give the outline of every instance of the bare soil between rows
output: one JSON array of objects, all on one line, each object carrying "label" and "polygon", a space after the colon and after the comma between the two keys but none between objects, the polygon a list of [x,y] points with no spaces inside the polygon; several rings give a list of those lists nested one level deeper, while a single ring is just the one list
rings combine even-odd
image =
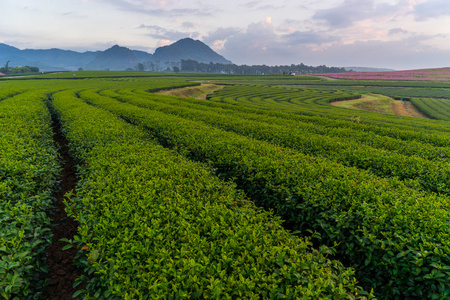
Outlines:
[{"label": "bare soil between rows", "polygon": [[44,289],[42,299],[58,300],[73,299],[72,295],[78,290],[86,287],[82,284],[76,288],[72,288],[75,281],[81,274],[81,271],[74,264],[74,259],[78,249],[72,248],[63,251],[62,248],[68,244],[59,240],[63,238],[72,239],[77,232],[78,223],[72,218],[68,217],[65,208],[63,201],[66,193],[75,189],[77,181],[77,177],[73,168],[74,164],[69,152],[67,145],[67,141],[60,132],[59,122],[53,118],[54,141],[60,147],[59,152],[63,169],[60,178],[60,185],[59,189],[54,195],[56,201],[54,210],[51,212],[53,241],[46,253],[47,259],[47,264],[49,267],[49,277],[50,281],[46,288]]},{"label": "bare soil between rows", "polygon": [[419,110],[409,101],[397,101],[399,100],[393,102],[392,109],[395,115],[407,116],[421,118],[429,118]]}]

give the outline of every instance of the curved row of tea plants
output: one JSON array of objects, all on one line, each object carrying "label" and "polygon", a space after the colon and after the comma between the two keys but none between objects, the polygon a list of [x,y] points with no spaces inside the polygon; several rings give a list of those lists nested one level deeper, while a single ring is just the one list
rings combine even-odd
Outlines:
[{"label": "curved row of tea plants", "polygon": [[[219,90],[208,96],[209,100],[238,104],[260,108],[275,110],[279,110],[314,116],[319,116],[325,113],[329,113],[331,108],[333,113],[326,116],[330,121],[354,115],[356,111],[328,106],[329,102],[344,100],[346,98],[332,97],[336,90],[322,90],[322,95],[320,92],[309,89],[251,86],[243,86],[230,86],[223,89]],[[396,116],[384,115],[376,115],[362,111],[363,116],[371,117],[365,121],[369,124],[388,127],[391,123],[399,128],[404,128],[408,129],[408,125],[405,125],[404,119]],[[416,127],[421,125],[425,128],[433,129],[436,126],[438,130],[445,129],[445,127],[435,122],[423,122],[423,120],[414,120],[413,118],[412,122]],[[349,99],[358,97],[358,94],[347,93]],[[252,99],[261,98],[262,93],[265,101],[251,101]],[[269,105],[266,104],[269,99],[271,101]]]},{"label": "curved row of tea plants", "polygon": [[26,91],[13,89],[9,89],[7,90],[2,90],[0,96],[0,101],[7,99],[20,94]]},{"label": "curved row of tea plants", "polygon": [[43,91],[30,91],[3,99],[0,103],[0,226],[0,297],[6,299],[30,299],[39,294],[39,290],[44,286],[43,274],[46,273],[45,258],[45,252],[51,241],[52,234],[49,228],[50,222],[47,212],[52,206],[52,192],[55,187],[60,170],[57,152],[53,144],[51,121],[50,115],[44,101],[47,97]]},{"label": "curved row of tea plants", "polygon": [[[223,89],[219,90],[208,96],[209,100],[239,103],[245,105],[268,109],[276,109],[284,111],[316,116],[325,113],[329,113],[332,109],[334,114],[326,115],[331,120],[336,119],[340,119],[344,117],[354,115],[355,111],[351,110],[333,107],[329,105],[329,102],[344,100],[346,98],[332,97],[332,95],[338,91],[332,90],[322,90],[322,95],[317,91],[309,89],[270,87],[246,86],[230,86]],[[362,111],[362,116],[371,117],[366,120],[369,124],[387,127],[391,125],[396,125],[396,128],[403,128],[408,129],[410,123],[416,126],[432,129],[436,127],[440,130],[444,128],[441,123],[435,122],[424,122],[424,120],[411,119],[406,125],[404,119],[397,116],[385,115],[380,114],[376,115],[372,113]],[[277,103],[279,106],[268,105],[264,102],[253,102],[249,101],[254,97],[258,97],[262,93],[266,93],[265,100],[270,99],[273,103]],[[347,93],[349,99],[356,98],[358,94],[351,93]]]},{"label": "curved row of tea plants", "polygon": [[165,145],[175,149],[192,159],[207,162],[226,178],[233,178],[238,184],[258,205],[273,209],[285,220],[288,227],[300,230],[312,229],[322,233],[322,242],[336,246],[337,254],[355,267],[358,277],[382,296],[415,297],[448,297],[450,292],[450,198],[421,192],[408,187],[396,179],[382,179],[361,170],[343,166],[325,159],[302,154],[290,149],[255,140],[208,126],[202,123],[120,102],[111,98],[81,92],[80,96],[90,103],[113,112],[133,123],[144,126]]},{"label": "curved row of tea plants", "polygon": [[[323,90],[299,88],[276,87],[244,85],[228,86],[223,89],[219,90],[208,96],[208,100],[219,101],[235,104],[246,104],[249,106],[254,105],[254,107],[284,110],[291,110],[294,108],[302,109],[307,108],[307,112],[312,113],[318,107],[309,105],[312,99],[323,99],[330,102],[335,101],[356,99],[361,96],[357,93],[332,90]],[[292,100],[296,101],[295,106],[292,106]],[[301,102],[307,101],[307,104]]]},{"label": "curved row of tea plants", "polygon": [[[333,98],[327,97],[317,100],[312,105],[306,97],[306,103],[302,103],[302,99],[293,103],[293,99],[296,99],[298,91],[292,89],[291,97],[284,100],[277,100],[277,90],[283,88],[269,87],[260,87],[260,90],[266,90],[272,103],[264,101],[250,101],[248,97],[239,97],[238,95],[241,91],[248,92],[249,86],[234,86],[232,87],[226,87],[213,93],[209,98],[212,101],[216,101],[249,107],[271,110],[279,110],[294,115],[303,115],[308,116],[311,123],[331,127],[346,126],[363,131],[407,141],[418,141],[431,144],[437,147],[450,147],[449,131],[450,129],[445,122],[425,120],[411,120],[395,116],[370,113],[371,112],[358,111],[356,117],[354,110],[334,107],[328,104]],[[277,106],[272,102],[278,102]]]},{"label": "curved row of tea plants", "polygon": [[431,118],[435,119],[442,120],[450,121],[450,100],[438,99],[411,98],[411,101],[417,108]]},{"label": "curved row of tea plants", "polygon": [[332,89],[341,89],[364,93],[370,93],[381,94],[399,100],[404,99],[408,99],[412,97],[435,98],[439,98],[450,99],[450,89],[446,88],[421,88],[420,86],[414,87],[382,87],[360,86],[356,83],[354,83],[354,86],[336,86],[332,85],[328,87],[326,86],[312,86],[308,85],[309,88]]},{"label": "curved row of tea plants", "polygon": [[314,251],[309,240],[291,236],[280,225],[281,221],[271,214],[256,208],[230,185],[213,176],[206,167],[188,160],[160,146],[141,130],[119,119],[109,112],[88,105],[76,98],[74,90],[53,94],[53,106],[62,124],[63,131],[69,142],[72,153],[80,162],[80,179],[76,196],[71,196],[67,205],[71,215],[80,222],[79,233],[74,243],[81,251],[79,258],[89,276],[86,294],[93,298],[122,299],[152,299],[156,298],[197,299],[323,298],[328,299],[364,298],[368,294],[356,287],[352,271],[343,267],[339,262],[329,260],[324,256],[331,250],[325,247]]},{"label": "curved row of tea plants", "polygon": [[[200,121],[212,126],[236,133],[298,150],[303,153],[318,156],[326,157],[331,160],[347,165],[369,170],[378,176],[389,177],[398,176],[401,180],[408,179],[414,179],[425,190],[450,195],[450,165],[446,162],[430,161],[418,157],[406,156],[399,153],[376,149],[353,141],[351,137],[345,138],[333,137],[320,135],[298,128],[299,124],[282,119],[266,118],[260,116],[256,119],[247,120],[247,113],[240,113],[233,111],[216,110],[212,108],[205,110],[200,106],[194,104],[187,99],[168,97],[160,97],[155,101],[150,97],[144,98],[123,94],[118,94],[108,90],[100,93],[138,106],[173,114],[196,121]],[[81,94],[89,98],[96,97],[95,91],[86,91]]]},{"label": "curved row of tea plants", "polygon": [[[428,160],[445,161],[450,155],[450,148],[436,147],[427,143],[413,140],[403,140],[388,136],[378,135],[370,131],[372,125],[362,124],[354,121],[342,120],[330,120],[325,117],[317,116],[309,116],[272,110],[253,108],[216,102],[193,99],[188,99],[181,101],[180,98],[152,94],[138,89],[131,92],[128,90],[119,90],[119,100],[125,96],[124,100],[128,100],[127,96],[132,96],[134,100],[149,106],[152,101],[156,101],[179,106],[191,108],[195,108],[202,107],[203,110],[209,110],[228,114],[232,113],[249,120],[272,124],[290,126],[303,131],[329,137],[345,139],[362,145],[366,145],[374,148],[397,152],[403,155],[410,156],[417,156]],[[117,98],[113,91],[103,91],[100,93],[105,93]],[[442,135],[447,134],[435,128],[431,128],[432,132],[438,132]],[[374,113],[372,117],[378,116]]]}]

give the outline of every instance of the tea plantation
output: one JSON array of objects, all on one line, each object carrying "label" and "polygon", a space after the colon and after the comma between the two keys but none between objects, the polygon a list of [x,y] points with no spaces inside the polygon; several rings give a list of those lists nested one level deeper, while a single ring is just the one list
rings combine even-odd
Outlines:
[{"label": "tea plantation", "polygon": [[[66,248],[74,247],[78,250],[74,263],[83,273],[74,284],[80,288],[73,296],[88,299],[373,299],[448,299],[450,295],[450,123],[444,120],[418,119],[333,107],[329,102],[356,99],[361,96],[357,91],[343,88],[314,88],[310,86],[311,78],[293,85],[293,79],[276,76],[263,79],[274,85],[258,84],[259,76],[154,75],[113,72],[79,72],[76,77],[61,73],[39,77],[0,81],[0,295],[5,299],[39,299],[49,279],[45,253],[52,241],[50,216],[62,166],[53,137],[57,122],[74,161],[78,179],[76,189],[66,195],[65,210],[79,223],[76,236],[66,242]],[[155,94],[160,90],[199,85],[202,81],[228,84],[203,100]],[[413,102],[419,109],[436,108],[446,117],[449,113],[447,104],[421,98]]]}]

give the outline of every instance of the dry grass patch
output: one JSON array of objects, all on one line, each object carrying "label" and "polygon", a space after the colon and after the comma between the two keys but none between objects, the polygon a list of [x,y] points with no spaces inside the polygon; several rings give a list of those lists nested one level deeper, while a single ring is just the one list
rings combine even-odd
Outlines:
[{"label": "dry grass patch", "polygon": [[201,86],[189,87],[172,89],[170,90],[166,90],[158,92],[158,94],[161,94],[181,97],[190,98],[202,99],[206,100],[207,95],[223,88],[225,86],[221,85],[209,84],[203,84],[202,82]]},{"label": "dry grass patch", "polygon": [[395,100],[389,97],[377,94],[364,94],[360,99],[332,102],[331,104],[335,106],[340,107],[359,110],[363,110],[381,113],[385,114],[389,114],[422,118],[426,118],[426,116],[417,109],[411,102],[407,101],[403,101]]}]

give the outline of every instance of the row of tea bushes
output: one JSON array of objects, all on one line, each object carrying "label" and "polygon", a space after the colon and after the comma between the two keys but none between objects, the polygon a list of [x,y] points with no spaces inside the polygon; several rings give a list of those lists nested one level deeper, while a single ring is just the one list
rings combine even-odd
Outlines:
[{"label": "row of tea bushes", "polygon": [[2,89],[1,93],[0,94],[0,101],[7,99],[20,94],[26,91],[19,89]]},{"label": "row of tea bushes", "polygon": [[[227,114],[231,112],[245,119],[272,124],[283,125],[297,128],[310,133],[336,138],[345,138],[346,141],[350,140],[361,145],[366,145],[374,148],[397,152],[403,155],[419,157],[430,160],[443,161],[447,160],[450,155],[450,147],[436,147],[428,143],[411,139],[407,140],[398,139],[395,135],[390,136],[377,134],[371,131],[372,125],[357,123],[355,118],[351,119],[336,120],[328,118],[328,115],[322,116],[310,116],[293,113],[280,112],[275,109],[265,109],[251,108],[239,105],[230,105],[225,103],[191,99],[187,99],[181,102],[179,97],[172,97],[153,94],[138,89],[133,91],[125,90],[119,90],[119,101],[125,96],[134,96],[132,101],[139,101],[139,105],[145,104],[147,106],[156,101],[183,107],[201,107],[205,110],[209,110]],[[445,138],[449,139],[448,131],[444,131],[445,127],[427,126],[429,124],[421,120],[420,126],[416,124],[411,124],[410,129],[413,129],[433,133],[439,132]],[[109,90],[105,90],[100,93],[116,98],[118,97],[115,93]],[[379,114],[372,114],[371,119],[379,118]]]},{"label": "row of tea bushes", "polygon": [[416,98],[412,98],[411,101],[417,108],[431,118],[434,119],[450,121],[450,100],[446,99],[432,99]]},{"label": "row of tea bushes", "polygon": [[[322,97],[321,106],[316,103],[309,103],[308,97],[305,98],[301,96],[302,93],[295,89],[291,89],[290,97],[286,97],[286,91],[281,94],[284,100],[278,100],[278,90],[288,90],[287,88],[266,87],[233,86],[224,88],[215,92],[208,97],[211,101],[225,102],[252,108],[280,111],[289,113],[293,115],[303,115],[303,121],[308,121],[315,124],[331,127],[345,126],[362,131],[369,132],[379,135],[387,136],[407,141],[419,141],[439,147],[450,147],[449,133],[449,129],[445,122],[440,121],[420,120],[409,120],[412,118],[405,118],[368,112],[339,108],[329,105],[331,97]],[[257,95],[263,92],[267,93],[265,98],[269,98],[278,103],[277,105],[263,101],[251,101],[252,97],[259,97],[250,95],[252,91]],[[244,97],[239,96],[240,92],[249,94]],[[301,106],[293,100],[300,98]],[[360,117],[352,122],[347,122],[356,116]]]},{"label": "row of tea bushes", "polygon": [[0,255],[0,297],[6,299],[23,299],[32,298],[39,294],[39,290],[44,286],[43,274],[47,271],[45,264],[45,252],[51,241],[50,220],[47,214],[52,205],[53,200],[52,195],[60,171],[57,152],[53,144],[51,118],[44,101],[47,97],[43,91],[30,91],[6,98],[0,101]]},{"label": "row of tea bushes", "polygon": [[336,246],[337,254],[355,267],[358,277],[383,297],[395,297],[444,298],[450,296],[450,198],[413,190],[396,179],[381,179],[367,172],[337,164],[328,160],[302,154],[290,149],[255,140],[208,126],[202,123],[147,109],[141,108],[93,93],[83,92],[79,95],[90,103],[111,111],[133,123],[144,126],[165,145],[175,149],[194,160],[207,162],[223,176],[234,179],[257,204],[272,209],[286,220],[287,226],[300,230],[311,229],[321,233],[323,243]]},{"label": "row of tea bushes", "polygon": [[58,115],[73,154],[80,162],[79,173],[81,177],[76,193],[67,203],[70,214],[80,222],[79,233],[74,242],[80,250],[78,259],[89,275],[85,293],[90,297],[112,299],[221,299],[300,298],[331,299],[364,298],[369,295],[355,286],[353,271],[326,257],[333,250],[326,247],[315,250],[308,239],[293,237],[281,227],[281,221],[270,213],[258,209],[231,185],[211,175],[209,169],[201,164],[192,162],[155,143],[146,133],[103,110],[88,105],[76,97],[74,90],[53,94],[53,106]]},{"label": "row of tea bushes", "polygon": [[[349,137],[345,138],[332,137],[315,134],[303,129],[299,124],[280,119],[269,122],[274,119],[261,116],[258,120],[246,118],[246,114],[232,111],[215,110],[211,108],[205,109],[201,106],[193,104],[186,100],[179,98],[171,103],[172,97],[158,97],[158,101],[150,98],[143,99],[137,96],[120,94],[107,90],[100,93],[132,104],[176,115],[197,121],[219,128],[257,139],[292,148],[306,154],[325,157],[331,160],[347,165],[369,170],[376,175],[389,178],[395,176],[402,180],[413,179],[423,190],[450,195],[450,169],[447,162],[431,161],[418,157],[405,156],[399,153],[375,148],[355,142]],[[83,95],[92,97],[93,91],[85,91]],[[278,120],[278,124],[273,124]]]}]

